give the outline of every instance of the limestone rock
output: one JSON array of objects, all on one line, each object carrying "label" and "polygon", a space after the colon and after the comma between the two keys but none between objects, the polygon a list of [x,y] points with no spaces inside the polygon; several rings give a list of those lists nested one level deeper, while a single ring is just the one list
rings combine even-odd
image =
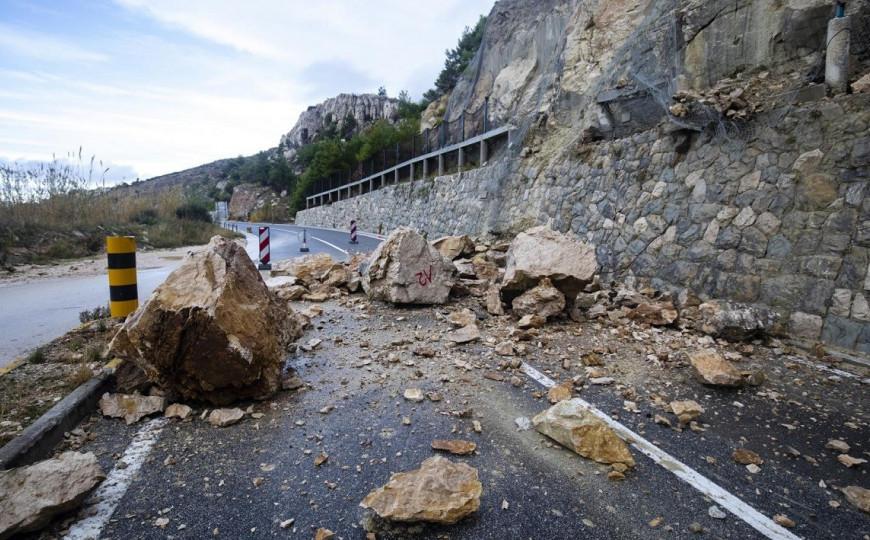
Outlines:
[{"label": "limestone rock", "polygon": [[206,249],[189,255],[182,263],[135,313],[127,319],[111,344],[113,354],[142,368],[150,380],[168,392],[186,399],[207,401],[220,405],[243,399],[259,399],[268,397],[278,390],[286,345],[302,333],[302,318],[272,296],[244,249],[235,242],[215,236]]},{"label": "limestone rock", "polygon": [[463,463],[454,463],[444,457],[436,456],[424,461],[418,470],[393,474],[387,484],[369,493],[361,503],[362,507],[371,509],[384,519],[401,522],[428,522],[442,524],[453,524],[479,509],[482,487],[476,469]]},{"label": "limestone rock", "polygon": [[133,362],[127,361],[122,361],[115,370],[115,389],[120,393],[128,394],[137,393],[146,393],[147,389],[151,386],[151,383],[143,370]]},{"label": "limestone rock", "polygon": [[865,74],[851,85],[853,93],[857,94],[860,93],[870,93],[870,73]]},{"label": "limestone rock", "polygon": [[693,420],[694,420],[704,413],[704,408],[694,400],[684,400],[680,401],[671,401],[670,406],[673,414],[677,416],[681,424],[686,424]]},{"label": "limestone rock", "polygon": [[178,418],[184,421],[191,414],[192,410],[189,406],[180,403],[176,403],[168,406],[164,412],[164,416],[168,418]]},{"label": "limestone rock", "polygon": [[323,253],[318,253],[273,263],[270,273],[270,277],[287,276],[291,276],[296,278],[297,282],[310,287],[310,286],[319,282],[321,277],[335,267],[337,263],[329,254]]},{"label": "limestone rock", "polygon": [[318,528],[315,533],[314,540],[331,540],[335,537],[335,533],[329,529],[325,528]]},{"label": "limestone rock", "polygon": [[491,286],[487,291],[484,298],[485,300],[485,306],[489,314],[499,316],[505,314],[501,299],[499,286]]},{"label": "limestone rock", "polygon": [[128,426],[146,416],[160,412],[164,410],[166,406],[166,401],[164,397],[121,394],[114,394],[104,393],[99,402],[100,408],[103,415],[110,417],[123,418]]},{"label": "limestone rock", "polygon": [[445,451],[457,455],[466,455],[471,454],[475,451],[477,446],[474,442],[457,439],[444,440],[440,439],[432,440],[431,447],[435,450]]},{"label": "limestone rock", "polygon": [[467,308],[463,308],[462,310],[454,311],[449,314],[447,318],[448,322],[455,327],[462,327],[475,324],[477,319],[475,313],[471,310]]},{"label": "limestone rock", "polygon": [[403,395],[406,400],[414,402],[421,402],[424,400],[424,396],[422,390],[415,388],[409,388],[404,391]]},{"label": "limestone rock", "polygon": [[495,281],[500,277],[500,273],[499,269],[495,263],[487,259],[484,255],[478,254],[472,258],[471,262],[476,278],[488,281]]},{"label": "limestone rock", "polygon": [[453,265],[448,261],[418,233],[410,228],[400,227],[392,232],[378,247],[372,254],[362,276],[362,285],[369,298],[382,300],[397,304],[441,304],[447,301],[451,289],[455,282]]},{"label": "limestone rock", "polygon": [[571,399],[573,394],[573,384],[570,380],[554,386],[549,389],[547,393],[547,397],[550,402],[554,404],[563,401]]},{"label": "limestone rock", "polygon": [[514,238],[507,253],[507,261],[503,281],[502,296],[509,301],[519,294],[537,284],[541,278],[549,278],[554,286],[568,298],[574,299],[583,286],[592,280],[598,268],[594,246],[582,242],[572,235],[559,233],[545,226],[538,226],[521,233]]},{"label": "limestone rock", "polygon": [[468,343],[479,339],[481,335],[478,327],[474,324],[470,324],[446,334],[446,339],[459,344]]},{"label": "limestone rock", "polygon": [[745,381],[740,372],[728,361],[717,352],[711,349],[705,349],[693,352],[689,355],[690,361],[702,383],[709,385],[716,386],[738,387],[743,385]]},{"label": "limestone rock", "polygon": [[834,450],[840,453],[848,453],[851,448],[849,444],[842,440],[838,439],[829,439],[824,448]]},{"label": "limestone rock", "polygon": [[63,452],[56,457],[23,467],[0,471],[0,538],[8,538],[25,532],[38,530],[49,523],[54,516],[77,508],[91,490],[101,482],[105,477],[94,453]]},{"label": "limestone rock", "polygon": [[582,456],[600,463],[610,464],[621,463],[632,468],[635,463],[627,444],[605,423],[597,417],[587,408],[581,404],[580,400],[575,398],[558,403],[533,418],[533,423],[537,431],[551,438]]},{"label": "limestone rock", "polygon": [[515,353],[514,347],[512,342],[508,341],[498,342],[494,349],[495,353],[501,356],[513,356]]},{"label": "limestone rock", "polygon": [[866,513],[870,513],[870,490],[855,485],[842,488],[842,491],[846,497],[846,498],[852,505]]},{"label": "limestone rock", "polygon": [[764,463],[764,461],[756,452],[743,448],[738,448],[733,451],[732,458],[736,463],[743,465],[760,465]]},{"label": "limestone rock", "polygon": [[512,304],[513,313],[521,317],[527,315],[537,315],[546,319],[554,316],[562,312],[565,307],[565,296],[556,288],[552,284],[548,278],[543,278],[538,285],[530,289],[513,299]]},{"label": "limestone rock", "polygon": [[630,319],[636,320],[654,326],[665,326],[673,324],[678,319],[678,312],[672,302],[658,301],[643,301],[630,311],[628,315]]},{"label": "limestone rock", "polygon": [[465,234],[460,236],[444,236],[432,242],[432,246],[440,252],[443,257],[452,261],[462,256],[468,256],[473,254],[475,250],[474,242]]},{"label": "limestone rock", "polygon": [[536,314],[531,314],[521,317],[516,326],[521,329],[539,328],[546,323],[546,318]]},{"label": "limestone rock", "polygon": [[710,335],[734,341],[750,340],[760,337],[771,330],[779,319],[776,313],[760,307],[743,304],[720,301],[712,301],[699,305],[698,312],[700,317],[699,330]]},{"label": "limestone rock", "polygon": [[245,414],[240,408],[231,408],[229,409],[216,409],[211,411],[208,416],[208,422],[216,427],[226,427],[237,423],[242,420]]}]

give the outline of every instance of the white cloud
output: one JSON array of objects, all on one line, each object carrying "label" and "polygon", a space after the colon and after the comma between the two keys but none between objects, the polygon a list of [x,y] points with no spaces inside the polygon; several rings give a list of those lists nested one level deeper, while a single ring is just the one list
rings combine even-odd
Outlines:
[{"label": "white cloud", "polygon": [[102,53],[88,50],[66,40],[62,40],[46,34],[22,31],[6,24],[0,24],[0,50],[5,50],[9,54],[42,60],[58,62],[72,61],[77,62],[103,62],[109,59],[107,55]]}]

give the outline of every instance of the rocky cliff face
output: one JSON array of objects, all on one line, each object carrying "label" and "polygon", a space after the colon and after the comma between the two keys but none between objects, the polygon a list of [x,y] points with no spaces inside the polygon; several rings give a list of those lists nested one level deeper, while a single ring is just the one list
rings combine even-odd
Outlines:
[{"label": "rocky cliff face", "polygon": [[393,98],[371,94],[356,95],[352,94],[340,94],[336,97],[327,99],[323,103],[310,107],[301,114],[297,122],[291,130],[281,138],[282,145],[285,150],[285,156],[290,160],[295,154],[295,150],[300,147],[313,141],[320,135],[330,122],[335,122],[340,130],[346,117],[350,116],[354,119],[357,131],[369,126],[379,119],[394,121],[398,120],[398,100]]}]

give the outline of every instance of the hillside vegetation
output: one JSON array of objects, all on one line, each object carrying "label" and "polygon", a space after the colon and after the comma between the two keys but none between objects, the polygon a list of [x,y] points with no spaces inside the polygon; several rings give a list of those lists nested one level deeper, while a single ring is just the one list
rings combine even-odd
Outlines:
[{"label": "hillside vegetation", "polygon": [[0,266],[8,269],[11,265],[27,263],[43,263],[58,259],[82,257],[102,252],[106,235],[134,235],[141,247],[166,248],[205,243],[211,236],[225,232],[211,222],[209,201],[190,198],[179,187],[135,196],[126,190],[106,189],[104,178],[106,172],[94,158],[83,162],[80,152],[63,159],[55,159],[50,163],[30,164],[10,163],[0,164]]}]

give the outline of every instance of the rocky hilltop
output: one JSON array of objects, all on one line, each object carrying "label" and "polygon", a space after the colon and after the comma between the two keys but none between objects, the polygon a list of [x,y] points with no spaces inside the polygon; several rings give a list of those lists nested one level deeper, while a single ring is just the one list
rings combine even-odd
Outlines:
[{"label": "rocky hilltop", "polygon": [[281,137],[281,145],[287,158],[292,159],[296,149],[315,140],[330,124],[334,124],[338,129],[344,129],[345,118],[352,117],[354,124],[353,133],[372,125],[376,121],[382,119],[393,121],[398,120],[398,111],[399,101],[394,98],[372,94],[363,94],[359,95],[342,93],[319,104],[310,107],[301,113],[297,122],[289,132]]}]

